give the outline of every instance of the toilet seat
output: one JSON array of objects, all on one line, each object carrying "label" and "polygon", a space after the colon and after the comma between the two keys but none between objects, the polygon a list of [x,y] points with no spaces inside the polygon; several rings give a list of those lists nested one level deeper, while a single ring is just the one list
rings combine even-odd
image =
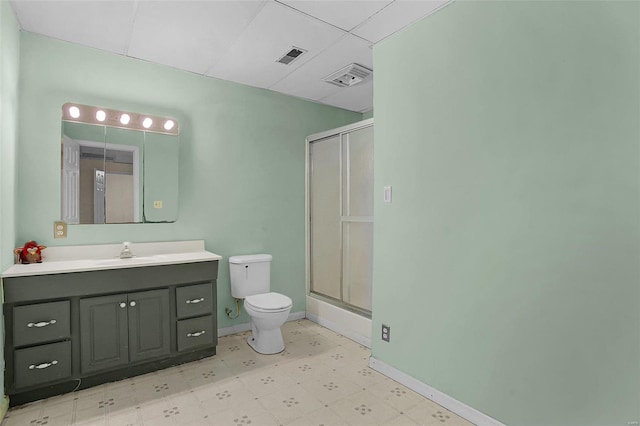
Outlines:
[{"label": "toilet seat", "polygon": [[252,309],[258,312],[268,313],[269,312],[281,312],[290,309],[292,305],[292,301],[288,296],[273,292],[261,294],[253,295],[245,297],[245,303]]}]

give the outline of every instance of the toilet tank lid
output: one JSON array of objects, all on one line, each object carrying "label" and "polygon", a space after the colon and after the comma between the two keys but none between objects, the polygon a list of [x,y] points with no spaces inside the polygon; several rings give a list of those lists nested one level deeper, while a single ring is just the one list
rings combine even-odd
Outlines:
[{"label": "toilet tank lid", "polygon": [[252,263],[263,262],[267,262],[272,260],[272,256],[268,254],[256,254],[252,255],[243,255],[233,256],[229,258],[229,263],[237,264]]}]

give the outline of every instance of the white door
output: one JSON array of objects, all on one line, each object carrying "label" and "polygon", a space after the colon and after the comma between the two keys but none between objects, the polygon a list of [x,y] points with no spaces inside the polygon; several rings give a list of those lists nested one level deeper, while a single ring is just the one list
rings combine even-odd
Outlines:
[{"label": "white door", "polygon": [[106,175],[104,170],[94,169],[94,194],[93,199],[94,203],[94,224],[102,223],[106,223],[105,197],[106,187]]},{"label": "white door", "polygon": [[62,201],[61,206],[62,210],[61,215],[63,221],[69,224],[79,224],[79,188],[80,166],[80,146],[78,142],[64,135],[63,138],[63,148],[62,187]]}]

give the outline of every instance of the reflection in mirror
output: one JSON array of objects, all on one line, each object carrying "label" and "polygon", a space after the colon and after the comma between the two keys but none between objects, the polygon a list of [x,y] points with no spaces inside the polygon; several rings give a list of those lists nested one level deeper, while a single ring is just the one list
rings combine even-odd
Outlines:
[{"label": "reflection in mirror", "polygon": [[145,191],[144,189],[145,221],[152,222],[163,222],[168,217],[177,218],[178,210],[178,168],[179,146],[171,135],[146,133],[144,149],[145,163],[144,171]]},{"label": "reflection in mirror", "polygon": [[[177,121],[171,119],[66,103],[63,107],[62,134],[62,183],[61,200],[62,220],[71,224],[133,223],[142,222],[171,222],[177,220],[178,184],[178,164],[179,146]],[[120,120],[126,116],[128,120]]]}]

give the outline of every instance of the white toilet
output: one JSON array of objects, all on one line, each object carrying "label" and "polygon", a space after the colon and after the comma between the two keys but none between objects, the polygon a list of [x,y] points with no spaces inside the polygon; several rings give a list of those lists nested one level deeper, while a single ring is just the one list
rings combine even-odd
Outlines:
[{"label": "white toilet", "polygon": [[248,344],[257,352],[263,354],[275,354],[283,351],[285,347],[282,333],[280,328],[287,319],[292,306],[292,300],[287,296],[270,291],[270,263],[273,256],[266,254],[233,256],[229,258],[231,289],[232,296],[237,299],[244,299],[244,307],[251,318],[252,336],[248,338]]}]

